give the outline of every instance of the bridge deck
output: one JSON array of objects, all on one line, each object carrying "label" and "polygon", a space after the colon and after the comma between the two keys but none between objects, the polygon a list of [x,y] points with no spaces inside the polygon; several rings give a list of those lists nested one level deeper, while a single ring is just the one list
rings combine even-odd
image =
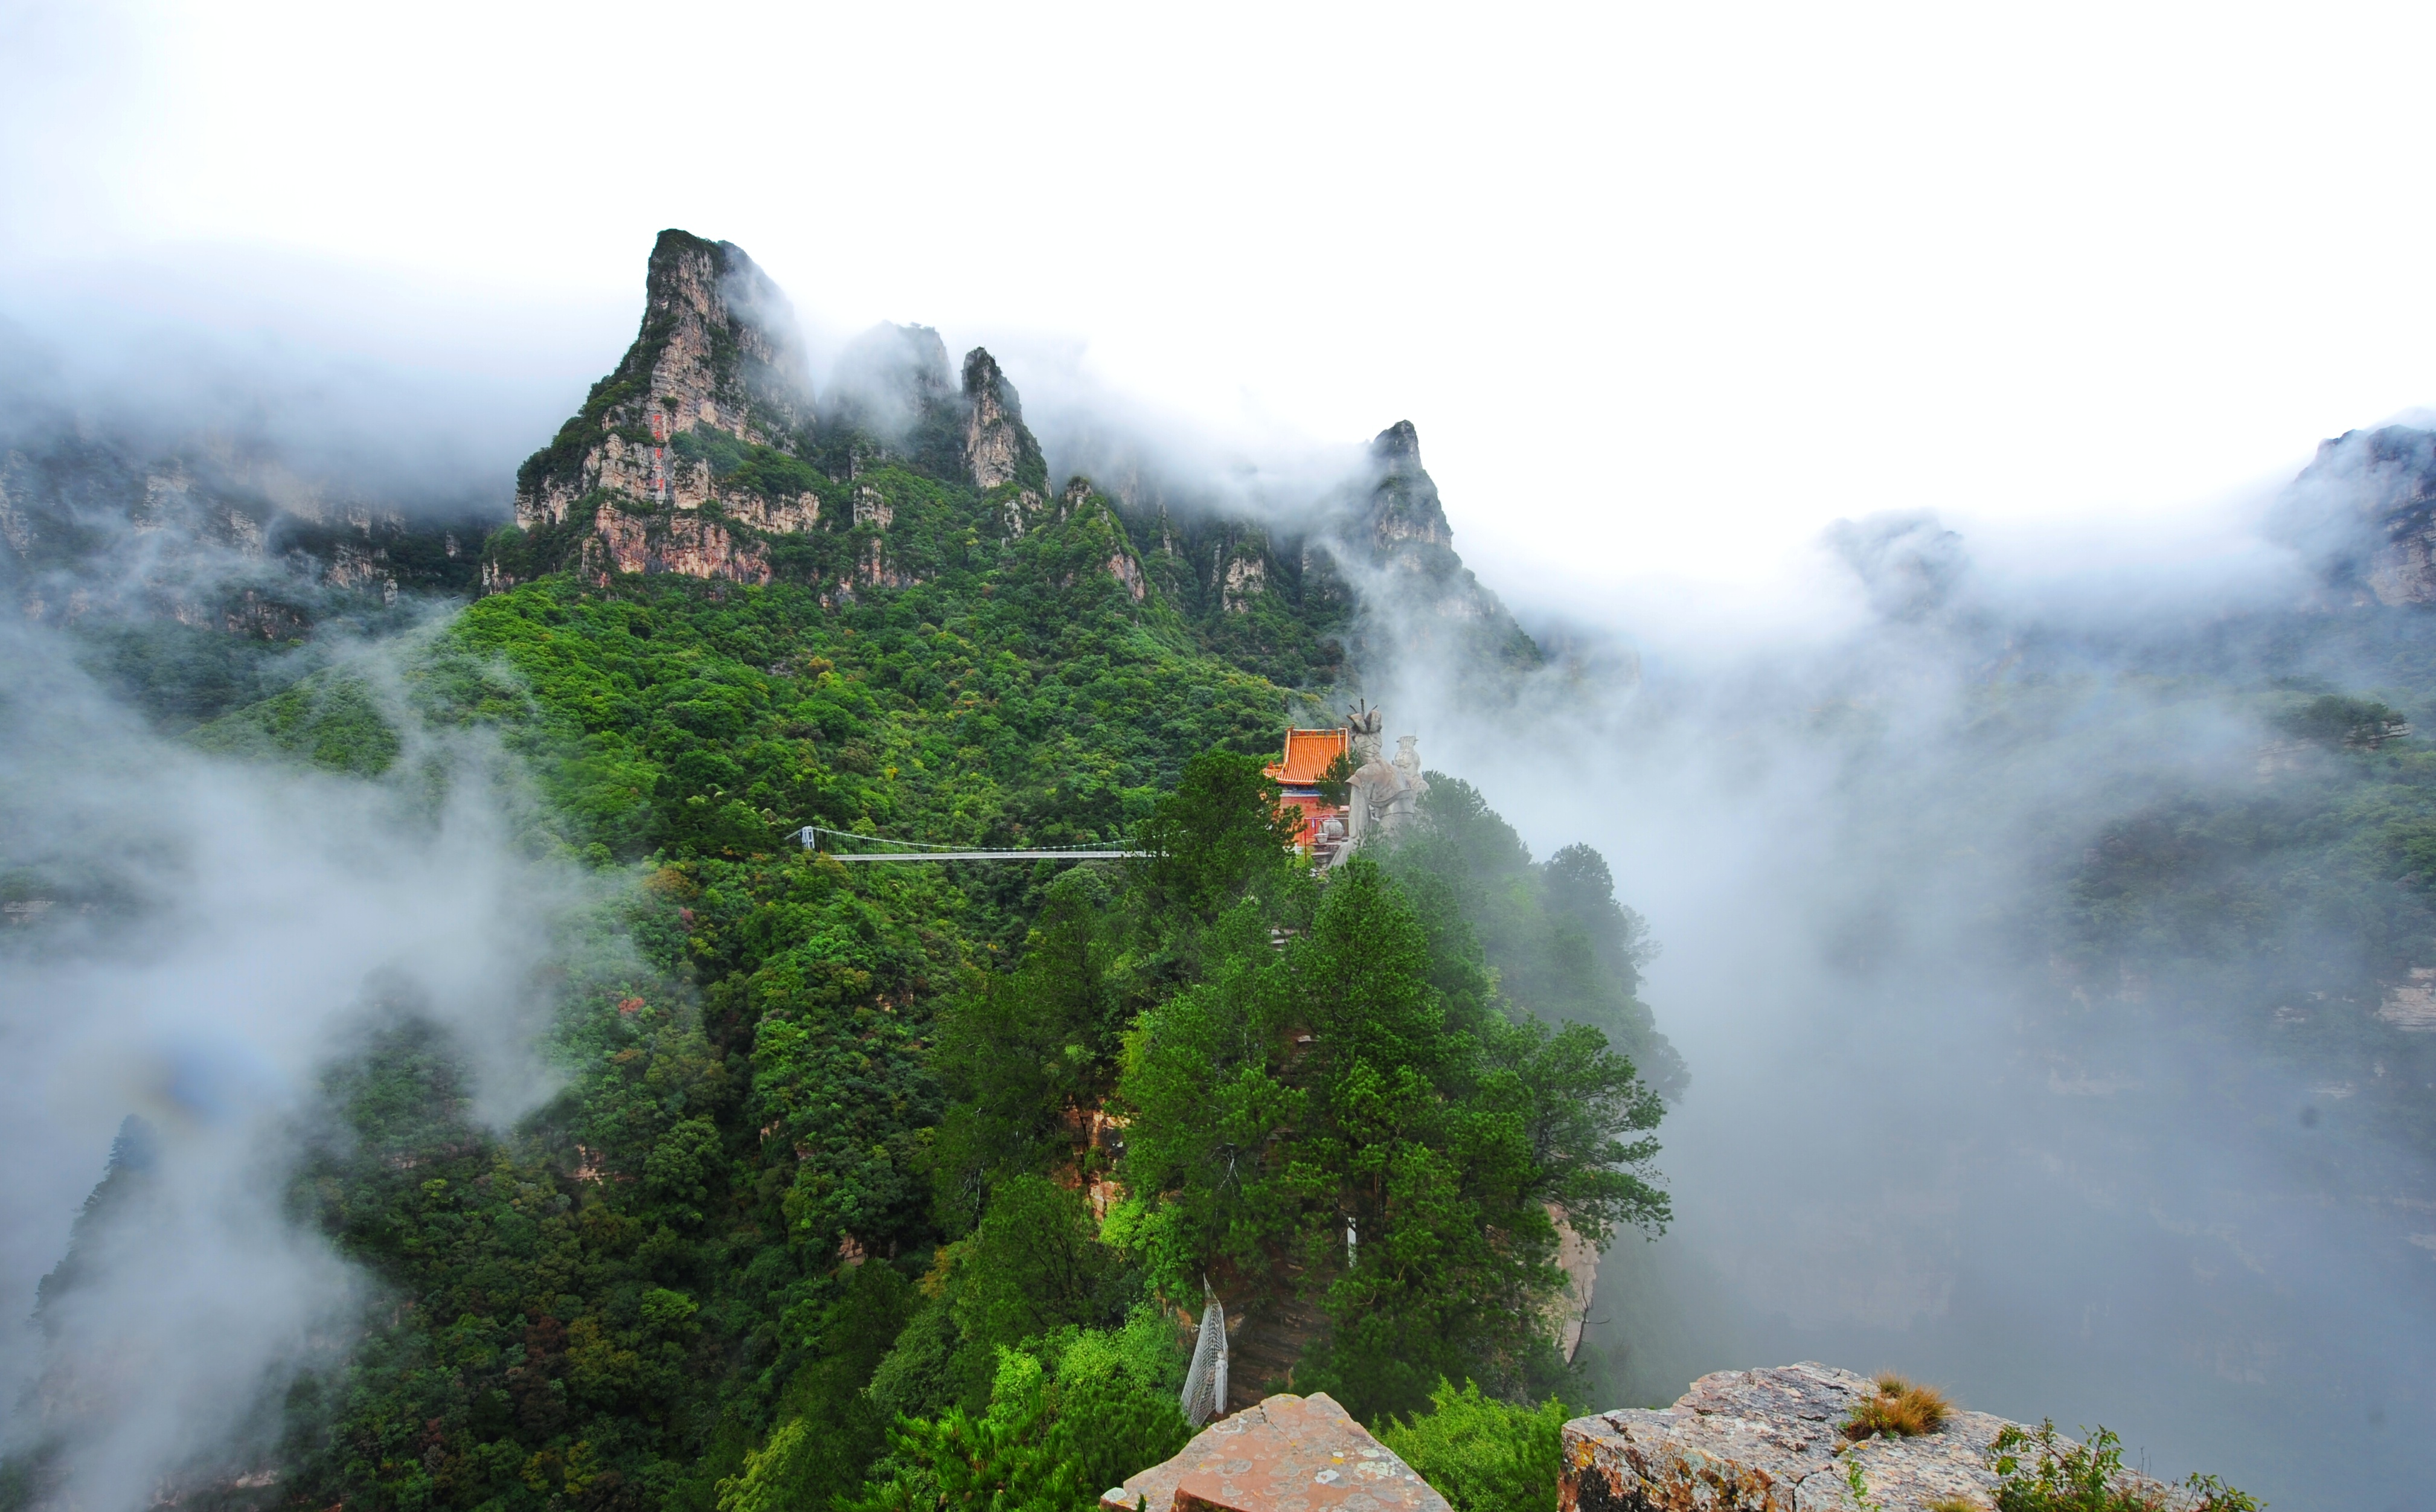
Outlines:
[{"label": "bridge deck", "polygon": [[1108,849],[1101,850],[1073,850],[1034,849],[1030,850],[985,850],[848,854],[825,851],[817,853],[844,863],[928,861],[1128,859],[1149,855],[1143,851]]}]

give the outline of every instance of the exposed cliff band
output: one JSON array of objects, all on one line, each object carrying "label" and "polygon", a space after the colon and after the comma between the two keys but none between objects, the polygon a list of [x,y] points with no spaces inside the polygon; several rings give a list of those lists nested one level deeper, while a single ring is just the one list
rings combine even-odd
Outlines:
[{"label": "exposed cliff band", "polygon": [[953,374],[939,332],[922,325],[881,324],[847,345],[825,391],[814,396],[790,302],[740,248],[672,230],[661,234],[648,262],[642,324],[621,361],[516,478],[513,527],[495,535],[483,553],[483,585],[494,591],[548,572],[572,571],[602,584],[618,575],[670,575],[762,585],[786,579],[817,588],[827,600],[912,587],[973,558],[966,538],[1058,556],[1057,582],[1100,572],[1145,614],[1174,617],[1290,687],[1346,686],[1354,666],[1384,667],[1401,652],[1455,652],[1461,663],[1536,666],[1540,652],[1455,556],[1443,508],[1409,421],[1383,430],[1339,491],[1311,499],[1292,531],[1169,495],[1132,466],[1112,493],[1081,477],[1053,489],[1042,446],[1025,424],[1019,393],[992,354],[975,347]]}]

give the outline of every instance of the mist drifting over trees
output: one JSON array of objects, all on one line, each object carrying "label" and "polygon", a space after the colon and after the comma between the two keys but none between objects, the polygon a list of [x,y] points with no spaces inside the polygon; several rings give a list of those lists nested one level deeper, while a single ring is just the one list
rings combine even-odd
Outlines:
[{"label": "mist drifting over trees", "polygon": [[[1918,513],[1821,523],[1814,568],[1758,623],[1636,600],[1573,616],[1466,566],[1412,426],[1348,445],[1214,439],[1041,367],[893,324],[861,345],[771,342],[741,389],[743,337],[793,317],[725,243],[668,241],[628,359],[508,442],[434,461],[264,395],[258,426],[165,400],[23,410],[8,442],[7,931],[0,981],[12,1142],[0,1254],[22,1319],[8,1424],[11,1505],[145,1505],[165,1487],[246,1505],[933,1505],[974,1463],[1027,1495],[1088,1497],[1182,1442],[1175,1312],[1215,1294],[1236,1326],[1245,1391],[1288,1381],[1444,1437],[1462,1416],[1665,1400],[1700,1371],[1808,1357],[1905,1368],[1992,1412],[2114,1425],[2164,1469],[2213,1469],[2285,1505],[2376,1505],[2407,1494],[2427,1399],[2435,758],[2436,673],[2407,548],[2423,496],[2408,435],[2348,443],[2222,555],[2096,564]],[[1416,736],[1433,770],[1424,824],[1319,881],[1285,856],[1260,773],[1289,723],[1332,723],[1364,698]],[[857,870],[806,855],[791,836],[806,824],[970,846],[1145,843],[1157,866]],[[1559,1260],[1575,1242],[1607,1249],[1583,1309]]]}]

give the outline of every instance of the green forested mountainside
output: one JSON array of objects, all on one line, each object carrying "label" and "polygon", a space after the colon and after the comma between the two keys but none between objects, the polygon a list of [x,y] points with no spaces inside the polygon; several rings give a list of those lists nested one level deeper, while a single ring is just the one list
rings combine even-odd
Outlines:
[{"label": "green forested mountainside", "polygon": [[[639,893],[570,944],[554,1053],[572,1079],[555,1103],[511,1132],[472,1124],[449,1046],[409,1024],[327,1079],[342,1128],[299,1176],[295,1201],[385,1287],[348,1364],[304,1382],[288,1400],[289,1503],[809,1506],[853,1493],[872,1506],[957,1505],[976,1475],[1041,1505],[1074,1505],[1183,1442],[1177,1316],[1210,1275],[1254,1330],[1297,1307],[1307,1323],[1295,1385],[1333,1390],[1365,1414],[1420,1408],[1442,1375],[1535,1399],[1565,1386],[1554,1345],[1554,1200],[1588,1233],[1663,1219],[1666,1200],[1644,1181],[1658,1104],[1592,1027],[1550,1032],[1502,999],[1452,890],[1360,860],[1320,887],[1285,852],[1258,759],[1210,751],[1190,760],[1137,829],[1161,855],[1139,868],[1044,869],[997,899],[935,868],[854,870],[784,847],[721,856],[709,830],[663,844]],[[1103,1108],[1123,1122],[1112,1145],[1078,1140],[1075,1115]],[[1104,1224],[1075,1184],[1112,1176],[1122,1193]],[[1339,1247],[1350,1216],[1366,1265]]]},{"label": "green forested mountainside", "polygon": [[[1362,601],[1327,548],[1242,521],[1184,517],[1078,479],[1057,490],[986,354],[980,389],[922,386],[912,428],[881,435],[855,411],[764,406],[716,321],[689,336],[656,304],[634,355],[524,472],[528,492],[564,483],[566,512],[499,530],[481,549],[490,592],[466,606],[356,604],[368,645],[303,644],[304,615],[267,633],[114,622],[77,626],[96,673],[205,750],[319,766],[421,801],[468,773],[435,731],[496,736],[530,786],[518,838],[539,862],[591,867],[615,898],[569,920],[546,982],[561,1091],[512,1129],[475,1121],[459,1049],[410,1017],[324,1074],[329,1124],[292,1184],[291,1208],[373,1278],[361,1330],[287,1399],[276,1483],[191,1488],[217,1505],[595,1509],[1071,1506],[1180,1444],[1181,1324],[1209,1282],[1241,1318],[1237,1391],[1325,1388],[1442,1458],[1482,1507],[1539,1494],[1553,1400],[1582,1391],[1556,1353],[1556,1204],[1586,1238],[1667,1220],[1652,1131],[1690,1076],[1637,994],[1650,942],[1598,854],[1576,844],[1538,861],[1461,774],[1436,773],[1418,831],[1319,882],[1287,860],[1258,769],[1289,721],[1326,718],[1389,642],[1421,644],[1476,685],[1536,664],[1539,652],[1460,565],[1407,426],[1384,434],[1337,541],[1379,598]],[[2299,1068],[2348,1057],[2367,1088],[2426,1081],[2423,1044],[2301,1001],[2334,978],[2364,1003],[2435,952],[2426,897],[2436,852],[2427,760],[2409,740],[2353,741],[2370,703],[2436,716],[2436,679],[2402,655],[2382,674],[2261,689],[2251,671],[2214,671],[2190,686],[2289,725],[2256,792],[2143,791],[2054,829],[2095,843],[2048,857],[2047,912],[2015,921],[2029,978],[2077,970],[2106,1018],[2148,970],[2218,962],[2226,991],[2179,1012],[2247,1019]],[[643,445],[657,363],[699,335],[714,400],[740,393],[756,436],[698,425],[667,443],[711,492],[689,510],[600,483],[596,447]],[[790,842],[802,824],[967,845],[1136,842],[1160,855],[1144,865],[843,867]],[[2081,715],[2070,679],[2014,674],[1977,690],[1989,773]],[[144,1132],[130,1129],[44,1301],[74,1294],[98,1234],[148,1202]],[[596,542],[667,542],[682,517],[742,544],[687,571],[627,571]],[[1011,473],[985,483],[972,439],[979,393],[997,404]],[[0,1474],[0,1508],[41,1486],[40,1452]],[[2416,624],[2375,610],[2334,628]]]},{"label": "green forested mountainside", "polygon": [[[1388,427],[1337,485],[1301,499],[1289,519],[1260,519],[1214,502],[1203,480],[1170,491],[1157,464],[1129,451],[1112,457],[1105,495],[1083,479],[1053,480],[1014,387],[984,349],[966,354],[959,384],[936,331],[883,324],[849,344],[816,403],[787,300],[740,247],[669,230],[649,258],[642,324],[618,367],[517,475],[515,518],[482,549],[485,584],[509,585],[565,570],[600,584],[615,573],[653,571],[816,588],[825,602],[991,571],[996,554],[1051,525],[1071,551],[1061,584],[1096,570],[1122,583],[1152,627],[1289,688],[1346,688],[1403,654],[1424,653],[1459,685],[1488,687],[1541,662],[1540,649],[1461,562],[1409,422]],[[1362,600],[1352,584],[1367,577],[1392,584]]]},{"label": "green forested mountainside", "polygon": [[[1233,1395],[1326,1387],[1362,1415],[1424,1412],[1442,1377],[1520,1401],[1579,1395],[1561,1359],[1557,1212],[1589,1239],[1666,1221],[1653,1131],[1682,1070],[1633,992],[1642,934],[1593,856],[1535,865],[1469,788],[1446,778],[1421,842],[1314,878],[1292,855],[1262,767],[1294,714],[1324,716],[1345,665],[1348,591],[1304,556],[1249,576],[1137,544],[1113,502],[1082,479],[1047,497],[1009,389],[983,374],[1015,433],[1016,478],[984,485],[939,412],[895,439],[816,419],[785,446],[697,426],[670,448],[728,492],[700,514],[770,551],[769,581],[624,570],[593,550],[605,511],[669,517],[601,488],[488,543],[489,595],[340,652],[237,673],[179,634],[92,633],[89,662],[209,751],[314,765],[426,802],[471,772],[451,731],[495,737],[515,758],[519,840],[539,865],[583,865],[613,886],[553,943],[555,1098],[511,1129],[474,1119],[459,1048],[410,1015],[324,1075],[329,1123],[294,1179],[289,1206],[373,1279],[359,1332],[285,1400],[276,1483],[194,1488],[226,1504],[425,1509],[943,1507],[989,1495],[1031,1507],[1075,1506],[1181,1445],[1183,1347],[1207,1278],[1242,1322]],[[986,846],[1134,842],[1156,856],[1134,864],[846,867],[793,843],[801,826]],[[582,477],[597,435],[661,357],[645,343],[524,479]],[[131,1156],[106,1179],[44,1305],[72,1296],[93,1235],[141,1217],[148,1179]],[[748,504],[795,494],[822,501],[812,528],[756,533]],[[41,1486],[39,1452],[7,1484]]]},{"label": "green forested mountainside", "polygon": [[1276,685],[1199,653],[1159,604],[1139,605],[1100,566],[1109,551],[1103,515],[1077,517],[1007,546],[967,541],[931,581],[830,607],[812,589],[782,583],[757,590],[658,578],[596,594],[561,577],[479,601],[451,633],[454,649],[504,661],[522,680],[548,783],[594,841],[629,859],[674,842],[715,854],[766,849],[777,831],[809,822],[865,833],[918,821],[926,840],[1047,844],[1114,838],[1140,817],[1190,752],[1215,746],[1251,752],[1275,744],[1287,700]]},{"label": "green forested mountainside", "polygon": [[424,499],[413,515],[370,502],[351,484],[299,478],[269,447],[225,435],[191,436],[164,450],[157,437],[125,434],[106,424],[66,418],[38,404],[0,414],[0,595],[26,622],[67,627],[91,640],[131,697],[176,726],[267,692],[256,676],[315,624],[334,619],[374,624],[413,609],[396,596],[467,592],[479,582],[478,548],[496,517],[458,498]]},{"label": "green forested mountainside", "polygon": [[[497,731],[535,781],[529,843],[636,884],[568,934],[550,1053],[569,1078],[556,1101],[509,1131],[472,1121],[454,1048],[410,1021],[326,1076],[339,1134],[313,1150],[292,1198],[380,1288],[346,1364],[311,1374],[287,1399],[282,1482],[232,1502],[412,1507],[935,1507],[995,1493],[1030,1505],[1070,1504],[1180,1443],[1178,1320],[1205,1274],[1245,1313],[1244,1361],[1294,1359],[1294,1384],[1409,1419],[1409,1443],[1445,1446],[1450,1474],[1539,1485],[1539,1460],[1476,1442],[1481,1422],[1527,1445],[1550,1415],[1467,1405],[1462,1382],[1522,1404],[1574,1393],[1545,1335],[1551,1199],[1595,1225],[1662,1220],[1643,1141],[1684,1070],[1636,995],[1647,938],[1594,852],[1571,846],[1539,862],[1461,776],[1434,773],[1423,830],[1322,888],[1282,863],[1253,775],[1298,693],[1229,657],[1152,584],[1140,600],[1105,566],[1121,523],[1090,489],[1018,538],[986,533],[983,492],[898,467],[896,530],[923,529],[939,554],[907,585],[545,575],[425,624],[401,616],[372,667],[339,655],[300,678],[255,667],[301,651],[248,651],[250,685],[282,686],[195,730],[197,744],[410,786],[426,778],[417,732],[458,725]],[[2410,1112],[2382,1087],[2427,1078],[2420,1044],[2307,999],[2338,980],[2366,1001],[2427,952],[2428,758],[2386,716],[2436,711],[2413,664],[2397,663],[2370,697],[2197,681],[2174,696],[2253,704],[2275,745],[2254,789],[2129,797],[2088,847],[2053,856],[2052,909],[2022,936],[2106,996],[2125,983],[2215,964],[2211,1032],[2240,1017],[2296,1069],[2358,1060],[2362,1106]],[[786,837],[800,823],[980,844],[1154,839],[1177,868],[847,868],[804,856]],[[87,631],[95,662],[174,726],[242,688],[204,631]],[[1991,773],[2087,693],[2028,677],[1976,695]],[[148,1200],[139,1135],[96,1194],[80,1237]],[[78,1285],[79,1249],[45,1288],[56,1298]]]},{"label": "green forested mountainside", "polygon": [[[2257,696],[2270,739],[2248,783],[2178,786],[2131,796],[2042,859],[2043,907],[2021,926],[2020,944],[2044,957],[2042,977],[2062,986],[2073,1003],[2056,1021],[2066,1044],[2080,1042],[2098,1054],[2127,1025],[2163,1023],[2228,1047],[2252,1102],[2277,1106],[2290,1082],[2333,1089],[2323,1117],[2373,1132],[2394,1148],[2436,1155],[2427,1101],[2436,1086],[2436,1047],[2410,1017],[2409,994],[2436,964],[2436,757],[2418,738],[2388,735],[2392,708],[2376,698],[2277,689]],[[2436,716],[2436,678],[2384,684],[2377,693],[2411,710],[2424,730]],[[2375,718],[2376,735],[2362,738],[2357,714]]]}]

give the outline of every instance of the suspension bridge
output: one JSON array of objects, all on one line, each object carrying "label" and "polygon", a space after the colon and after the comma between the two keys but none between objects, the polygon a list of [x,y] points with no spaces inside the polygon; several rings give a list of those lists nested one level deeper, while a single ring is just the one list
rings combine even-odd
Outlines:
[{"label": "suspension bridge", "polygon": [[[815,826],[804,826],[796,834],[804,847],[844,863],[949,861],[1068,860],[1131,859],[1154,854],[1143,850],[1082,847],[1053,848],[972,848],[869,836]],[[848,841],[900,847],[882,851],[845,851],[820,845],[821,836],[834,841]]]}]

